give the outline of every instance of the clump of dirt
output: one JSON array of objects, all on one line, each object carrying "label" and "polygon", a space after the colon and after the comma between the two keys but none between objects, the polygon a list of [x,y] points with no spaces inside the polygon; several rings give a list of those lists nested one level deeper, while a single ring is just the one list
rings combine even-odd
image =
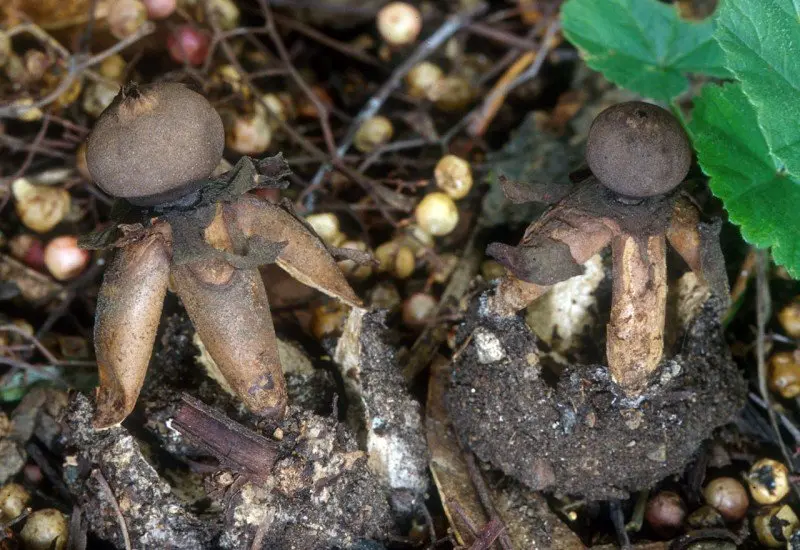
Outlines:
[{"label": "clump of dirt", "polygon": [[95,409],[87,396],[74,393],[65,417],[67,450],[64,472],[65,481],[71,493],[76,496],[90,531],[100,538],[111,543],[117,548],[125,547],[123,533],[127,533],[133,548],[168,548],[194,550],[210,547],[210,542],[220,525],[220,521],[212,517],[202,519],[190,511],[172,492],[169,484],[164,481],[145,457],[137,441],[121,426],[101,431],[95,430],[90,423]]},{"label": "clump of dirt", "polygon": [[[173,417],[181,403],[180,392],[188,393],[217,408],[240,421],[248,424],[257,425],[264,420],[252,414],[229,392],[221,388],[219,379],[212,378],[213,365],[206,364],[212,362],[199,343],[193,325],[183,311],[165,317],[141,394],[134,416],[141,416],[145,427],[158,441],[162,449],[177,456],[195,456],[193,450],[187,446],[178,433],[167,426],[169,419]],[[279,346],[290,402],[296,406],[324,416],[332,414],[336,391],[336,383],[329,371],[314,367],[307,355],[296,345],[291,342],[280,340]]]},{"label": "clump of dirt", "polygon": [[558,374],[545,367],[538,339],[520,317],[499,318],[481,314],[483,303],[474,304],[458,334],[462,347],[452,366],[452,378],[447,401],[455,428],[479,458],[537,490],[555,490],[592,499],[626,498],[631,491],[647,488],[667,476],[682,471],[700,445],[714,429],[732,420],[744,403],[746,386],[726,347],[719,322],[720,300],[712,297],[696,308],[697,313],[683,326],[671,357],[666,353],[648,390],[635,400],[628,399],[611,380],[606,366],[598,364],[585,365],[569,364]]},{"label": "clump of dirt", "polygon": [[[66,416],[68,453],[65,477],[70,491],[76,495],[90,529],[97,537],[123,548],[123,532],[127,532],[133,547],[190,549],[217,548],[301,548],[308,549],[349,548],[361,541],[384,538],[394,530],[387,489],[367,467],[367,457],[344,426],[331,418],[326,418],[292,407],[280,428],[284,434],[278,444],[278,458],[267,480],[258,480],[228,475],[228,487],[224,494],[208,495],[212,502],[205,514],[196,513],[194,505],[181,499],[145,456],[145,447],[121,426],[98,432],[90,426],[94,407],[86,396],[75,393]],[[209,484],[220,479],[219,471],[209,476]]]},{"label": "clump of dirt", "polygon": [[[353,433],[333,416],[332,374],[314,368],[300,348],[285,343],[290,387],[295,400],[283,421],[274,426],[246,410],[234,397],[223,390],[196,361],[201,352],[193,340],[194,331],[183,314],[167,316],[137,409],[131,419],[147,418],[143,428],[131,433],[123,425],[99,432],[90,426],[95,406],[86,395],[74,394],[66,416],[68,456],[65,476],[69,490],[77,497],[90,531],[115,547],[124,548],[120,513],[134,548],[259,548],[302,548],[306,549],[353,548],[370,540],[383,540],[395,530],[388,486],[369,467],[367,454],[359,448]],[[266,475],[249,477],[245,467],[238,471],[236,460],[225,462],[225,456],[210,456],[206,449],[174,427],[174,421],[184,403],[182,392],[229,418],[231,423],[273,444],[268,448],[275,453],[275,463]],[[225,448],[225,433],[206,434],[212,447]]]},{"label": "clump of dirt", "polygon": [[342,336],[337,344],[334,359],[340,370],[348,399],[348,425],[357,433],[362,448],[368,452],[370,468],[384,481],[391,491],[393,508],[400,517],[409,518],[418,512],[429,487],[429,452],[426,444],[419,403],[408,393],[394,347],[387,341],[389,336],[385,312],[370,313],[354,310],[349,316]]},{"label": "clump of dirt", "polygon": [[362,540],[383,539],[394,530],[387,491],[367,466],[367,455],[359,450],[354,439],[344,426],[333,419],[320,417],[291,407],[289,417],[282,423],[282,430],[288,436],[280,442],[280,457],[275,465],[272,477],[264,483],[246,482],[237,492],[226,512],[220,547],[233,549],[246,548],[299,548],[308,549],[349,548]]}]

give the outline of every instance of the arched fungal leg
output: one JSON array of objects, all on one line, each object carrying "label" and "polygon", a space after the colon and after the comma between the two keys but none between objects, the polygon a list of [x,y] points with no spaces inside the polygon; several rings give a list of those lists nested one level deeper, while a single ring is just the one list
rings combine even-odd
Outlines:
[{"label": "arched fungal leg", "polygon": [[156,336],[169,279],[170,250],[168,226],[163,225],[140,241],[119,248],[107,270],[98,296],[94,336],[99,373],[99,386],[97,392],[97,409],[94,419],[94,426],[99,429],[110,427],[121,422],[133,409],[143,383]]},{"label": "arched fungal leg", "polygon": [[234,214],[230,217],[237,223],[240,230],[248,238],[258,237],[270,241],[284,241],[287,243],[275,262],[295,279],[330,296],[338,299],[351,306],[361,307],[362,303],[349,284],[323,242],[301,222],[280,206],[252,197],[245,196],[229,207]]},{"label": "arched fungal leg", "polygon": [[236,269],[223,260],[215,259],[174,266],[171,272],[175,290],[181,299],[198,334],[229,385],[251,411],[277,420],[283,417],[287,402],[286,389],[278,353],[277,341],[264,285],[257,269]]}]

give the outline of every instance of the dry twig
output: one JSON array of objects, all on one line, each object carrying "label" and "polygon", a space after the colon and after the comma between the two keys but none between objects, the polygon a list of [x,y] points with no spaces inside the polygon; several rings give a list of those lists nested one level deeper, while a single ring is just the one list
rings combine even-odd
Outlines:
[{"label": "dry twig", "polygon": [[514,89],[537,76],[550,50],[553,46],[554,38],[560,27],[560,21],[555,17],[549,25],[535,56],[530,52],[522,55],[507,71],[480,105],[464,119],[469,121],[467,129],[468,134],[473,137],[478,137],[483,135],[507,96]]},{"label": "dry twig", "polygon": [[[31,110],[44,107],[53,102],[66,91],[73,82],[87,69],[100,63],[107,58],[119,52],[155,31],[155,25],[150,22],[145,22],[136,32],[126,37],[107,49],[95,55],[86,57],[82,54],[70,55],[61,46],[62,55],[66,55],[67,73],[61,81],[52,91],[28,105],[19,105],[12,103],[0,107],[0,118],[15,118]],[[30,29],[38,29],[43,33],[37,26],[29,24],[28,32],[34,32]]]},{"label": "dry twig", "polygon": [[265,479],[270,475],[277,456],[277,447],[276,443],[256,433],[188,395],[182,395],[183,404],[172,421],[172,426],[187,437],[191,441],[199,446],[216,458],[225,466],[255,479]]},{"label": "dry twig", "polygon": [[[484,256],[479,237],[480,226],[476,226],[464,247],[464,252],[449,281],[434,312],[432,317],[440,317],[450,308],[457,307],[459,302],[467,291],[476,273]],[[409,358],[403,371],[403,375],[408,383],[412,383],[418,374],[428,367],[441,343],[445,340],[447,333],[447,327],[428,325],[416,340],[409,353]]]}]

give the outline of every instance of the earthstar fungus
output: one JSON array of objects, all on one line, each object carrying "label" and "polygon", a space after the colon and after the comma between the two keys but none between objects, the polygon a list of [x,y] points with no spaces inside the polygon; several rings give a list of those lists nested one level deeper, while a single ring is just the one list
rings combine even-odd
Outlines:
[{"label": "earthstar fungus", "polygon": [[513,315],[547,292],[551,285],[583,273],[582,265],[610,244],[612,251],[612,300],[610,320],[607,326],[606,356],[612,379],[630,396],[640,395],[649,383],[663,355],[667,289],[666,246],[667,240],[690,267],[721,299],[728,296],[727,280],[718,239],[719,225],[700,222],[700,213],[694,203],[676,189],[686,176],[691,165],[691,148],[687,137],[677,120],[661,107],[641,102],[627,102],[607,108],[593,122],[587,141],[586,158],[590,172],[582,175],[574,188],[567,190],[539,189],[501,179],[507,197],[513,202],[550,202],[553,206],[528,227],[518,246],[513,247],[499,243],[490,244],[487,252],[505,266],[509,272],[500,282],[488,305],[489,312],[502,316]]},{"label": "earthstar fungus", "polygon": [[[104,278],[98,298],[95,329],[95,345],[100,377],[94,426],[103,429],[121,422],[133,409],[144,380],[168,287],[178,293],[198,333],[230,386],[251,411],[278,420],[284,415],[287,398],[267,296],[258,266],[274,262],[299,281],[357,308],[362,304],[335,263],[334,253],[287,204],[277,205],[244,193],[256,187],[285,187],[282,179],[289,171],[281,156],[255,161],[244,156],[232,170],[215,178],[211,175],[224,153],[224,131],[220,117],[204,97],[175,82],[146,86],[126,85],[99,119],[87,145],[87,166],[98,185],[117,199],[112,211],[113,227],[85,236],[80,243],[87,248],[118,248]],[[355,260],[365,259],[350,251],[339,254]]]}]

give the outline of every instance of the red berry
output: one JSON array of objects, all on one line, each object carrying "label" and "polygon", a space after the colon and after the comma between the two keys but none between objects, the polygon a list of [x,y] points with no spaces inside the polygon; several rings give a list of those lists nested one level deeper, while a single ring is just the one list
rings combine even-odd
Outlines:
[{"label": "red berry", "polygon": [[200,65],[205,61],[208,51],[210,40],[206,33],[189,25],[180,26],[168,36],[167,41],[168,50],[172,58],[179,63],[187,62],[193,65]]},{"label": "red berry", "polygon": [[78,247],[77,237],[68,235],[64,235],[55,238],[46,245],[44,253],[44,262],[48,270],[54,278],[60,281],[65,281],[73,278],[79,275],[86,267],[91,257],[89,252]]},{"label": "red berry", "polygon": [[44,245],[42,241],[32,235],[26,234],[21,234],[11,238],[9,242],[9,248],[12,256],[20,260],[33,269],[41,270],[45,267],[44,258]]}]

